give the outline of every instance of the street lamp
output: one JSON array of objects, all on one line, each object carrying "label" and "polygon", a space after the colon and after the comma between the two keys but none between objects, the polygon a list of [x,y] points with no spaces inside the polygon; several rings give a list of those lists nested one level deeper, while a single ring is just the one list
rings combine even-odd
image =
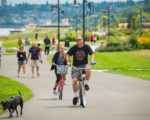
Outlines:
[{"label": "street lamp", "polygon": [[104,16],[107,12],[108,16],[108,41],[109,39],[110,27],[110,8],[109,6],[107,11],[104,11]]},{"label": "street lamp", "polygon": [[[83,0],[83,41],[85,44],[85,4],[86,0]],[[73,6],[77,4],[76,0],[74,0],[74,5]]]},{"label": "street lamp", "polygon": [[140,14],[140,37],[142,37],[142,23],[143,25],[142,20],[143,12],[142,7],[140,11],[141,12],[137,12],[136,15]]},{"label": "street lamp", "polygon": [[58,10],[58,36],[57,34],[58,40],[58,46],[57,50],[59,51],[60,39],[60,1],[58,0],[58,4],[57,5],[53,5],[52,4],[51,9],[52,14],[54,12],[54,8],[57,8]]}]

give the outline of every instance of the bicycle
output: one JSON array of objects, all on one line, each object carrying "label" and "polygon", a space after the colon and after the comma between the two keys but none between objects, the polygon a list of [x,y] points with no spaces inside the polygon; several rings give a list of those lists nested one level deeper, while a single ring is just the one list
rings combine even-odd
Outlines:
[{"label": "bicycle", "polygon": [[66,65],[57,65],[56,63],[57,74],[60,74],[60,80],[58,85],[59,99],[62,100],[63,96],[64,80],[65,78],[64,79],[65,76],[63,75],[67,74],[68,68]]},{"label": "bicycle", "polygon": [[[85,75],[86,73],[85,68],[78,68],[74,66],[72,66],[73,68],[80,71],[80,73],[78,79],[79,83],[78,81],[78,90],[80,101],[80,106],[82,106],[84,108],[86,105],[86,100],[85,87],[84,80],[85,82]],[[95,65],[96,63],[97,62],[93,62],[92,64],[91,62],[91,65]]]},{"label": "bicycle", "polygon": [[80,73],[78,79],[78,90],[80,101],[80,106],[82,106],[84,108],[86,105],[86,100],[85,95],[86,97],[85,92],[85,83],[84,85],[85,77],[85,72],[86,74],[85,68],[78,68],[74,66],[72,66],[73,68],[80,71]]}]

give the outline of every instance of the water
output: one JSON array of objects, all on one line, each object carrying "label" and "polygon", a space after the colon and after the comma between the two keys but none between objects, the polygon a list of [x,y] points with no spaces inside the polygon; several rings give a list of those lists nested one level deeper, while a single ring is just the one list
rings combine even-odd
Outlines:
[{"label": "water", "polygon": [[10,35],[10,31],[15,29],[13,28],[0,28],[0,36],[6,36]]},{"label": "water", "polygon": [[16,30],[20,30],[24,32],[27,30],[24,28],[17,29],[15,28],[0,28],[0,36],[6,36],[10,35],[10,31]]}]

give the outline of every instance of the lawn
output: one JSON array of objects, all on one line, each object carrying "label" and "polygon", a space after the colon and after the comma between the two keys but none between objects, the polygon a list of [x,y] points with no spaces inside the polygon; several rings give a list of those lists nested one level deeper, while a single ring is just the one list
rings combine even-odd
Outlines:
[{"label": "lawn", "polygon": [[[13,80],[3,76],[0,76],[0,102],[4,100],[6,100],[11,97],[14,96],[18,95],[19,94],[18,91],[19,91],[24,95],[22,96],[24,101],[26,101],[32,98],[33,96],[33,94],[29,88],[28,88],[24,85]],[[1,104],[0,107],[0,114],[3,113]]]},{"label": "lawn", "polygon": [[[120,74],[130,76],[147,80],[150,80],[150,50],[140,50],[142,51],[137,51],[119,52],[96,52],[95,55],[95,60],[97,64],[91,67],[94,69],[101,70],[105,70],[105,69],[109,70],[107,72],[118,74]],[[50,62],[53,56],[50,56],[46,59]],[[71,59],[72,61],[72,58]]]},{"label": "lawn", "polygon": [[[144,51],[139,51],[121,52],[106,52],[96,53],[95,56],[96,56],[95,59],[97,63],[95,66],[92,66],[94,70],[95,69],[107,69],[109,73],[110,72],[113,73],[126,75],[135,77],[147,80],[150,80],[150,51],[148,50],[142,50]],[[140,70],[135,70],[137,69],[142,69]]]}]

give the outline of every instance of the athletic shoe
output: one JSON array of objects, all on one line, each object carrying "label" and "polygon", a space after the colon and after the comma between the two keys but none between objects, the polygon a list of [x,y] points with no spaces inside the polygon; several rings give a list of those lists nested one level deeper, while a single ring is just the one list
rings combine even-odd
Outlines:
[{"label": "athletic shoe", "polygon": [[57,95],[56,89],[53,89],[53,93],[56,97]]},{"label": "athletic shoe", "polygon": [[85,90],[88,91],[89,89],[89,85],[87,84],[85,84]]},{"label": "athletic shoe", "polygon": [[73,100],[73,105],[76,105],[77,104],[79,99],[77,98],[79,97],[74,97]]}]

